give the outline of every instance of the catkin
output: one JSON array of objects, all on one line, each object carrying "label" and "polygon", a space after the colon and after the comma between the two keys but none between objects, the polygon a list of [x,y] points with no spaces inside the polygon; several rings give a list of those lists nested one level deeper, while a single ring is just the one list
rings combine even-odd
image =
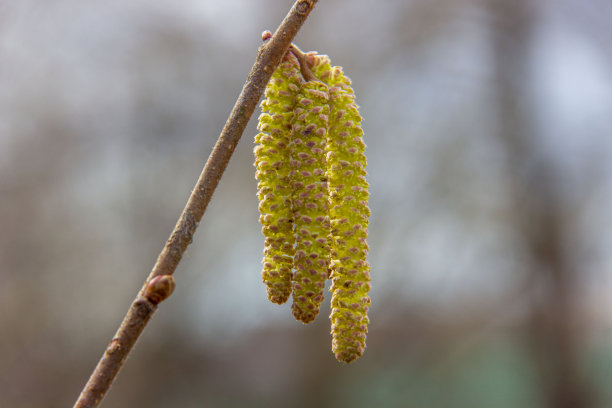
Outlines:
[{"label": "catkin", "polygon": [[368,293],[370,286],[370,265],[366,260],[369,248],[366,242],[370,212],[368,205],[369,186],[366,180],[366,167],[365,146],[361,124],[362,119],[359,113],[350,79],[346,77],[340,67],[330,67],[329,57],[310,54],[308,60],[314,72],[329,85],[330,105],[330,127],[326,144],[331,233],[331,249],[332,311],[330,316],[332,323],[332,349],[337,359],[348,363],[361,356],[365,349],[365,342],[369,320],[367,314],[370,304]]},{"label": "catkin", "polygon": [[314,80],[304,83],[297,100],[293,121],[293,130],[290,147],[293,187],[293,202],[296,243],[293,267],[293,298],[292,311],[295,318],[307,324],[316,318],[324,297],[323,293],[328,273],[330,248],[329,237],[330,232],[326,164],[326,147],[328,127],[329,101],[327,86],[319,81]]},{"label": "catkin", "polygon": [[345,76],[341,67],[332,67],[328,56],[312,52],[300,57],[302,72],[307,82],[302,79],[298,62],[290,53],[286,55],[267,86],[259,123],[260,133],[256,136],[255,159],[260,215],[265,243],[262,275],[271,301],[281,304],[293,295],[292,311],[295,318],[305,324],[314,320],[320,310],[326,279],[331,278],[332,306],[331,317],[332,350],[337,360],[349,363],[363,354],[369,320],[367,314],[370,304],[370,266],[366,259],[369,251],[367,240],[370,211],[368,206],[369,186],[366,180],[366,160],[361,119],[350,79]]},{"label": "catkin", "polygon": [[265,99],[261,102],[262,113],[259,118],[258,128],[260,132],[255,139],[256,146],[254,150],[255,157],[256,177],[258,181],[258,192],[260,219],[265,240],[262,279],[266,285],[269,301],[280,304],[286,302],[292,292],[291,281],[295,238],[293,231],[293,216],[291,190],[289,144],[294,107],[297,95],[300,89],[299,65],[293,54],[288,53],[274,73],[265,90]]}]

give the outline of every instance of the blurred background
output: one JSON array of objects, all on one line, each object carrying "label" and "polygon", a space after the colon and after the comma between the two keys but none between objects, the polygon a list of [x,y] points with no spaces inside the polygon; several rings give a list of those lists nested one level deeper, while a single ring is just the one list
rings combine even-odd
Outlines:
[{"label": "blurred background", "polygon": [[[612,406],[612,62],[612,2],[602,0],[320,0],[296,40],[301,48],[326,53],[351,76],[364,119],[372,211],[369,243],[373,282],[368,348],[362,358],[348,366],[336,362],[330,350],[328,305],[309,327],[293,321],[289,306],[268,303],[260,276],[263,241],[258,219],[252,148],[258,110],[250,122],[176,275],[176,292],[155,315],[102,406],[109,407],[307,407],[600,408]],[[161,0],[53,1],[22,0],[0,3],[0,408],[71,407],[166,241],[249,72],[265,29],[276,29],[293,0]]]}]

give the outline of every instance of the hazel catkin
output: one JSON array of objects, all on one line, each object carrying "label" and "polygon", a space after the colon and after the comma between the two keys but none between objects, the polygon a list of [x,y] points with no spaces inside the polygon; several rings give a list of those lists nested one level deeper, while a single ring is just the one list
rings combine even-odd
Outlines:
[{"label": "hazel catkin", "polygon": [[259,118],[259,132],[255,139],[256,146],[254,150],[255,157],[256,177],[258,181],[258,192],[260,219],[265,240],[262,279],[266,285],[269,301],[280,304],[286,302],[292,292],[291,283],[294,245],[293,222],[289,154],[289,144],[293,114],[296,96],[300,89],[299,65],[293,54],[287,53],[274,73],[265,90],[265,98],[261,104],[262,112]]},{"label": "hazel catkin", "polygon": [[322,301],[325,284],[328,275],[329,253],[329,234],[330,230],[328,202],[326,153],[325,149],[328,129],[329,102],[327,86],[319,81],[313,80],[303,84],[298,96],[293,119],[292,138],[290,144],[291,172],[293,184],[292,197],[296,238],[296,244],[293,263],[293,298],[292,311],[295,318],[304,323],[310,323],[317,315]]},{"label": "hazel catkin", "polygon": [[367,241],[370,210],[368,206],[369,186],[366,180],[366,160],[361,117],[350,80],[340,67],[332,66],[329,57],[312,52],[305,54],[293,47],[298,59],[287,53],[266,89],[255,148],[260,216],[265,243],[262,275],[271,301],[282,304],[293,294],[292,313],[297,320],[307,324],[315,319],[320,310],[326,279],[331,279],[331,320],[332,350],[338,360],[348,363],[360,357],[364,352],[369,320],[367,315],[370,305],[370,266],[367,260],[369,249]]},{"label": "hazel catkin", "polygon": [[307,59],[313,71],[329,85],[330,105],[330,126],[326,145],[331,231],[331,251],[332,309],[330,317],[332,322],[332,349],[337,359],[348,363],[361,356],[365,349],[365,340],[369,321],[367,314],[371,302],[368,293],[370,286],[370,265],[366,260],[369,248],[366,242],[370,212],[368,205],[369,186],[365,178],[367,165],[360,116],[351,82],[340,67],[332,67],[327,56],[309,54]]}]

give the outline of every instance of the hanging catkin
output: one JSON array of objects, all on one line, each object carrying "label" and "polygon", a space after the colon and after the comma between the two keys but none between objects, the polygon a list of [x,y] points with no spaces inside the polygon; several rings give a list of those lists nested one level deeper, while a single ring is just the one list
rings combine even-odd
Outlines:
[{"label": "hanging catkin", "polygon": [[290,145],[293,186],[293,202],[296,238],[294,262],[292,311],[295,318],[305,323],[312,321],[318,314],[328,273],[329,254],[330,250],[328,241],[330,232],[327,183],[326,146],[328,128],[329,100],[327,86],[320,81],[312,80],[304,84],[298,97],[294,114],[292,139]]},{"label": "hanging catkin", "polygon": [[260,220],[265,238],[262,278],[267,287],[269,301],[280,304],[285,303],[291,294],[291,280],[295,238],[293,232],[293,214],[291,198],[289,143],[296,96],[300,90],[299,66],[294,56],[288,52],[269,82],[265,92],[265,98],[261,104],[262,112],[259,118],[259,133],[255,139],[256,146],[254,150],[259,203]]},{"label": "hanging catkin", "polygon": [[370,304],[368,293],[370,286],[370,265],[366,260],[369,250],[366,240],[368,233],[370,210],[368,206],[369,186],[365,178],[366,172],[365,146],[361,124],[362,119],[359,113],[350,79],[346,77],[340,67],[330,67],[329,57],[310,54],[308,60],[314,72],[329,85],[330,105],[330,126],[326,146],[331,232],[331,249],[332,311],[330,316],[332,323],[332,350],[338,360],[349,362],[361,356],[365,349],[365,340],[369,321],[367,314]]}]

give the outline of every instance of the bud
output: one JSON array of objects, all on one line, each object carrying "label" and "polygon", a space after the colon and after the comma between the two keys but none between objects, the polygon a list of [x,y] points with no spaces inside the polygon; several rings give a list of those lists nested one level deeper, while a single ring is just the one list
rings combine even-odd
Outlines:
[{"label": "bud", "polygon": [[148,284],[145,290],[144,297],[152,303],[156,305],[160,303],[169,297],[172,293],[174,289],[175,285],[174,281],[173,276],[169,275],[160,275],[153,278]]}]

